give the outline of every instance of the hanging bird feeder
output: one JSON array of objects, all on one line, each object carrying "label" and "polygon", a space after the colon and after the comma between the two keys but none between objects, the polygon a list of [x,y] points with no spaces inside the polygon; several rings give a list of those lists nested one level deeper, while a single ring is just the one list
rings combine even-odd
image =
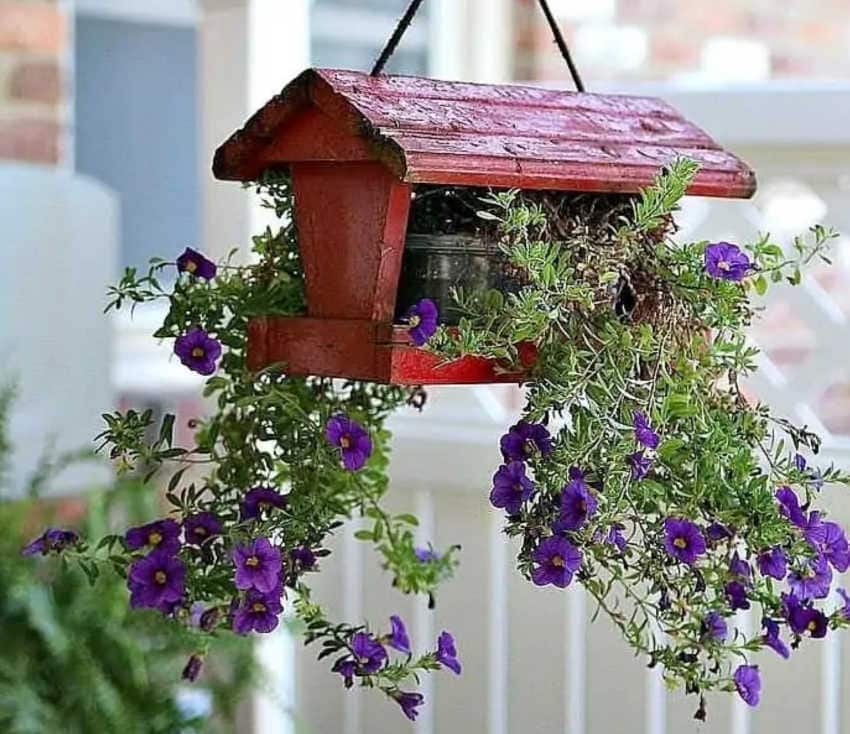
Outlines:
[{"label": "hanging bird feeder", "polygon": [[444,193],[478,189],[516,189],[552,192],[636,193],[677,157],[689,157],[701,166],[689,194],[748,199],[756,189],[755,177],[750,168],[666,103],[654,98],[577,93],[509,85],[483,85],[325,69],[308,69],[288,85],[217,150],[213,171],[218,179],[254,182],[270,171],[290,171],[295,199],[296,221],[306,288],[307,312],[305,318],[261,317],[251,323],[247,363],[253,370],[282,362],[289,374],[341,377],[399,384],[460,384],[522,381],[522,374],[507,373],[491,360],[468,357],[446,364],[429,352],[414,346],[400,317],[419,295],[448,290],[458,263],[467,283],[510,290],[509,280],[487,257],[486,246],[452,227],[456,212],[431,216]]}]

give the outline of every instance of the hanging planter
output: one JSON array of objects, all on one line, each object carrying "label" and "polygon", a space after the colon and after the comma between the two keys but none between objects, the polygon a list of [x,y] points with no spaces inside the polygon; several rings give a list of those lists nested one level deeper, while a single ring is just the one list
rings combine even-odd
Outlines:
[{"label": "hanging planter", "polygon": [[[825,257],[835,233],[818,226],[786,250],[764,237],[751,244],[674,242],[674,214],[683,195],[748,197],[756,182],[747,166],[661,101],[308,69],[216,152],[218,177],[254,183],[281,225],[254,238],[254,264],[213,263],[192,249],[173,262],[155,261],[146,276],[129,270],[111,293],[111,307],[166,299],[170,308],[156,338],[173,339],[175,355],[187,368],[207,377],[205,394],[215,400],[211,416],[195,423],[192,448],[173,446],[174,418],[168,415],[151,443],[152,414],[129,411],[108,415],[100,439],[120,468],[156,472],[177,462],[168,482],[169,517],[102,539],[93,552],[73,530],[51,529],[24,549],[28,555],[64,553],[94,579],[104,565],[126,576],[132,606],[152,608],[188,627],[195,649],[183,675],[196,679],[208,641],[215,634],[272,632],[287,605],[306,623],[306,643],[316,643],[344,684],[379,688],[413,720],[424,699],[411,689],[424,671],[462,671],[454,639],[446,630],[434,641],[412,641],[397,614],[377,627],[331,622],[310,594],[309,578],[326,562],[328,537],[355,515],[367,521],[355,536],[374,545],[398,592],[425,595],[433,607],[438,586],[453,574],[458,549],[414,544],[415,517],[383,508],[389,447],[385,418],[405,405],[423,408],[422,384],[523,381],[528,389],[523,417],[502,436],[488,501],[505,515],[505,532],[519,540],[518,571],[536,586],[582,586],[637,654],[661,668],[667,684],[698,696],[697,718],[705,718],[705,692],[734,690],[751,706],[759,702],[762,681],[753,655],[765,649],[787,658],[801,642],[850,625],[850,595],[834,586],[834,574],[850,569],[850,547],[843,529],[814,507],[826,484],[850,483],[845,471],[808,465],[820,444],[816,435],[748,402],[737,381],[756,369],[746,332],[756,312],[750,298],[777,283],[799,284],[803,266]],[[754,607],[761,618],[758,633],[737,628],[736,612]],[[179,276],[172,289],[161,286],[159,273],[175,266]]]},{"label": "hanging planter", "polygon": [[[679,156],[696,161],[701,169],[689,188],[692,195],[748,198],[756,190],[753,171],[665,103],[651,98],[582,94],[513,86],[474,85],[409,77],[372,76],[355,72],[318,69],[304,72],[252,118],[217,151],[213,170],[217,178],[253,183],[269,172],[290,171],[295,199],[295,213],[308,303],[305,317],[261,317],[252,322],[248,365],[257,370],[281,362],[290,374],[344,377],[404,385],[522,381],[523,371],[507,371],[498,362],[467,356],[445,363],[412,345],[402,317],[430,287],[445,306],[448,288],[465,283],[511,290],[495,257],[498,249],[467,229],[475,211],[462,206],[468,187],[548,192],[554,202],[569,192],[615,193],[635,193],[650,183],[661,168]],[[444,324],[457,320],[449,305]],[[428,207],[436,196],[445,207]]]}]

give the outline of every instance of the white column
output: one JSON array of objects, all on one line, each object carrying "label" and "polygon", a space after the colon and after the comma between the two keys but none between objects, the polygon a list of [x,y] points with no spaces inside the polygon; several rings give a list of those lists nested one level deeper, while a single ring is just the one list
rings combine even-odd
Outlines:
[{"label": "white column", "polygon": [[586,683],[587,648],[586,639],[587,615],[586,606],[586,592],[578,583],[574,583],[565,595],[567,610],[567,648],[565,653],[566,669],[566,694],[564,698],[566,709],[565,715],[567,724],[566,730],[567,734],[585,734],[586,728],[587,690]]},{"label": "white column", "polygon": [[495,83],[507,82],[512,79],[514,52],[513,31],[513,9],[514,3],[509,0],[469,0],[463,37],[469,49],[469,61],[465,78],[471,81]]},{"label": "white column", "polygon": [[502,531],[503,518],[497,513],[489,511],[490,529],[490,548],[489,552],[490,566],[489,594],[490,598],[489,649],[489,734],[508,734],[509,716],[508,673],[509,657],[509,616],[507,590],[508,556],[508,542]]}]

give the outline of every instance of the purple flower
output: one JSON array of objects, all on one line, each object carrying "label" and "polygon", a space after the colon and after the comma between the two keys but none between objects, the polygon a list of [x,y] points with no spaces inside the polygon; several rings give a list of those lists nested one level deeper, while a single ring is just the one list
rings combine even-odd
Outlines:
[{"label": "purple flower", "polygon": [[155,608],[164,613],[170,613],[183,597],[185,590],[186,567],[179,558],[163,550],[155,550],[147,556],[137,560],[130,566],[127,584],[131,594],[130,605],[134,608]]},{"label": "purple flower", "polygon": [[828,628],[828,618],[820,611],[812,607],[810,603],[802,602],[795,594],[783,596],[787,620],[790,627],[795,634],[800,635],[808,634],[813,638],[822,638],[826,636]]},{"label": "purple flower", "polygon": [[241,511],[241,515],[243,520],[260,518],[264,512],[274,508],[280,509],[286,506],[287,502],[287,498],[274,489],[269,487],[255,487],[247,492],[243,499]]},{"label": "purple flower", "polygon": [[308,546],[301,546],[301,547],[290,550],[290,558],[294,563],[298,563],[303,570],[310,570],[315,567],[317,560],[316,554]]},{"label": "purple flower", "polygon": [[500,441],[500,447],[505,461],[527,461],[537,452],[546,457],[552,452],[553,446],[550,434],[543,424],[520,421],[509,429],[508,433],[503,436]]},{"label": "purple flower", "polygon": [[756,707],[760,701],[761,685],[759,670],[757,666],[740,665],[736,670],[734,676],[734,680],[736,688],[741,698],[750,706]]},{"label": "purple flower", "polygon": [[728,634],[728,629],[727,624],[723,616],[718,611],[711,611],[705,618],[702,623],[702,637],[724,642]]},{"label": "purple flower", "polygon": [[712,277],[737,282],[743,279],[751,268],[751,263],[748,255],[741,251],[738,246],[725,242],[720,242],[706,246],[704,255],[706,272]]},{"label": "purple flower", "polygon": [[222,348],[220,342],[210,336],[201,327],[194,327],[185,334],[178,337],[175,342],[174,351],[183,365],[200,374],[206,376],[213,374],[216,369],[216,364],[222,352]]},{"label": "purple flower", "polygon": [[807,524],[806,515],[800,507],[798,498],[791,488],[787,486],[782,486],[777,491],[775,495],[781,506],[779,512],[793,524],[801,528]]},{"label": "purple flower", "polygon": [[451,670],[457,675],[461,675],[461,665],[458,659],[454,638],[449,632],[443,630],[438,639],[438,645],[436,653],[436,657],[437,661]]},{"label": "purple flower", "polygon": [[732,539],[733,535],[732,531],[727,527],[721,523],[717,522],[712,522],[706,529],[706,533],[710,541],[717,542],[728,539]]},{"label": "purple flower", "polygon": [[326,425],[325,433],[327,441],[332,445],[341,449],[343,466],[349,471],[357,471],[365,465],[373,450],[372,441],[368,433],[360,424],[344,415],[338,415],[329,419]]},{"label": "purple flower", "polygon": [[524,502],[531,498],[534,492],[534,483],[527,477],[525,464],[520,461],[513,461],[500,467],[493,477],[493,487],[490,494],[490,501],[493,506],[499,508],[504,508],[509,515],[515,515],[519,513]]},{"label": "purple flower", "polygon": [[748,562],[740,558],[736,551],[731,560],[729,568],[731,574],[738,577],[743,580],[749,582],[751,578],[752,572],[751,568]]},{"label": "purple flower", "polygon": [[804,534],[809,543],[825,557],[838,572],[843,573],[850,567],[850,547],[843,529],[836,523],[828,521],[820,521],[818,514],[813,512]]},{"label": "purple flower", "polygon": [[560,588],[565,588],[570,584],[573,574],[580,568],[582,561],[582,554],[577,548],[564,538],[553,536],[542,541],[532,554],[532,559],[538,566],[532,570],[532,580],[536,585],[541,586],[552,584]]},{"label": "purple flower", "polygon": [[350,688],[353,684],[353,678],[356,672],[357,664],[353,659],[347,657],[338,659],[331,670],[340,674],[344,679],[345,688]]},{"label": "purple flower", "polygon": [[269,633],[276,629],[279,622],[278,618],[282,611],[282,607],[279,594],[275,591],[269,595],[250,588],[246,594],[244,601],[235,611],[233,615],[233,628],[236,633],[246,635],[253,631],[260,633]]},{"label": "purple flower", "polygon": [[802,571],[792,571],[788,576],[788,585],[795,596],[803,601],[815,598],[820,599],[828,597],[832,581],[833,573],[824,555],[819,555],[816,559],[810,561]]},{"label": "purple flower", "polygon": [[216,264],[192,248],[186,248],[184,252],[179,256],[176,262],[178,271],[183,272],[187,272],[198,277],[210,280],[216,276],[217,269]]},{"label": "purple flower", "polygon": [[841,597],[845,605],[839,610],[841,615],[847,619],[850,619],[850,595],[846,590],[842,588],[836,589],[837,594]]},{"label": "purple flower", "polygon": [[653,460],[645,455],[644,451],[638,451],[627,456],[627,462],[631,469],[631,476],[633,480],[637,481],[646,477],[653,467]]},{"label": "purple flower", "polygon": [[667,518],[664,525],[665,535],[664,546],[669,554],[680,561],[689,565],[693,565],[698,557],[706,553],[706,543],[700,528],[693,522],[685,518]]},{"label": "purple flower", "polygon": [[352,636],[351,643],[351,650],[357,666],[358,671],[364,674],[371,674],[376,672],[382,668],[386,662],[388,657],[385,649],[381,643],[376,640],[370,635],[364,632],[358,632]]},{"label": "purple flower", "polygon": [[782,657],[786,659],[791,655],[789,649],[783,640],[779,636],[779,623],[769,618],[764,618],[762,622],[765,632],[761,639],[763,644],[773,650]]},{"label": "purple flower", "polygon": [[555,525],[556,532],[579,530],[597,512],[598,502],[591,492],[583,477],[579,475],[562,488],[560,516]]},{"label": "purple flower", "polygon": [[758,568],[762,575],[771,577],[781,581],[787,576],[787,557],[783,549],[777,546],[770,549],[759,554],[757,561]]},{"label": "purple flower", "polygon": [[732,610],[745,610],[750,608],[750,603],[747,594],[747,589],[745,585],[739,581],[730,581],[724,588],[725,594]]},{"label": "purple flower", "polygon": [[235,577],[235,584],[238,589],[245,590],[253,588],[262,593],[268,594],[275,590],[280,585],[281,559],[280,550],[273,546],[266,537],[260,537],[245,545],[236,546],[232,552],[232,556],[236,570]]},{"label": "purple flower", "polygon": [[436,304],[430,299],[425,298],[413,306],[407,311],[404,318],[409,328],[410,339],[415,346],[420,347],[424,345],[437,330],[439,314]]},{"label": "purple flower", "polygon": [[649,420],[645,413],[639,411],[635,411],[633,417],[633,421],[635,437],[639,444],[649,449],[656,449],[660,442],[660,437],[651,427]]},{"label": "purple flower", "polygon": [[182,679],[191,682],[195,682],[197,679],[203,667],[203,657],[198,654],[192,654],[188,660],[182,672]]},{"label": "purple flower", "polygon": [[170,518],[153,522],[142,526],[129,529],[126,533],[125,538],[127,545],[130,549],[136,550],[147,547],[167,553],[174,554],[178,552],[181,546],[180,537],[180,526],[178,522]]},{"label": "purple flower", "polygon": [[55,528],[48,528],[42,535],[33,540],[22,549],[21,553],[23,556],[46,555],[52,552],[60,553],[67,548],[76,544],[79,540],[79,536],[75,531]]},{"label": "purple flower", "polygon": [[399,615],[394,615],[390,617],[391,629],[391,633],[386,639],[386,644],[394,649],[406,654],[410,654],[411,650],[409,637],[405,626]]},{"label": "purple flower", "polygon": [[424,697],[419,693],[414,693],[398,691],[393,691],[390,695],[400,706],[406,717],[411,721],[415,721],[418,715],[418,707],[424,704]]},{"label": "purple flower", "polygon": [[623,533],[625,526],[616,522],[609,530],[605,538],[604,542],[610,545],[614,545],[622,554],[628,545]]},{"label": "purple flower", "polygon": [[414,551],[416,557],[419,561],[425,563],[440,561],[440,555],[430,547],[417,547]]},{"label": "purple flower", "polygon": [[208,512],[201,512],[189,516],[185,519],[183,524],[186,543],[200,546],[210,538],[221,534],[223,529],[222,524],[215,514]]},{"label": "purple flower", "polygon": [[807,467],[807,461],[805,457],[799,453],[796,453],[794,458],[795,466],[799,472],[804,472]]}]

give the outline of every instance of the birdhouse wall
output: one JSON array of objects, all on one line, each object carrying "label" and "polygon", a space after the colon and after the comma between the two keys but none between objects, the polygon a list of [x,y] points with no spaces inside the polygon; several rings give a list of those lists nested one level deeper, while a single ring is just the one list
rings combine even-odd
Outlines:
[{"label": "birdhouse wall", "polygon": [[387,323],[393,320],[411,200],[411,186],[398,180],[382,164],[369,162],[304,162],[291,165],[296,207],[296,221],[302,257],[309,316],[318,318],[362,320]]}]

